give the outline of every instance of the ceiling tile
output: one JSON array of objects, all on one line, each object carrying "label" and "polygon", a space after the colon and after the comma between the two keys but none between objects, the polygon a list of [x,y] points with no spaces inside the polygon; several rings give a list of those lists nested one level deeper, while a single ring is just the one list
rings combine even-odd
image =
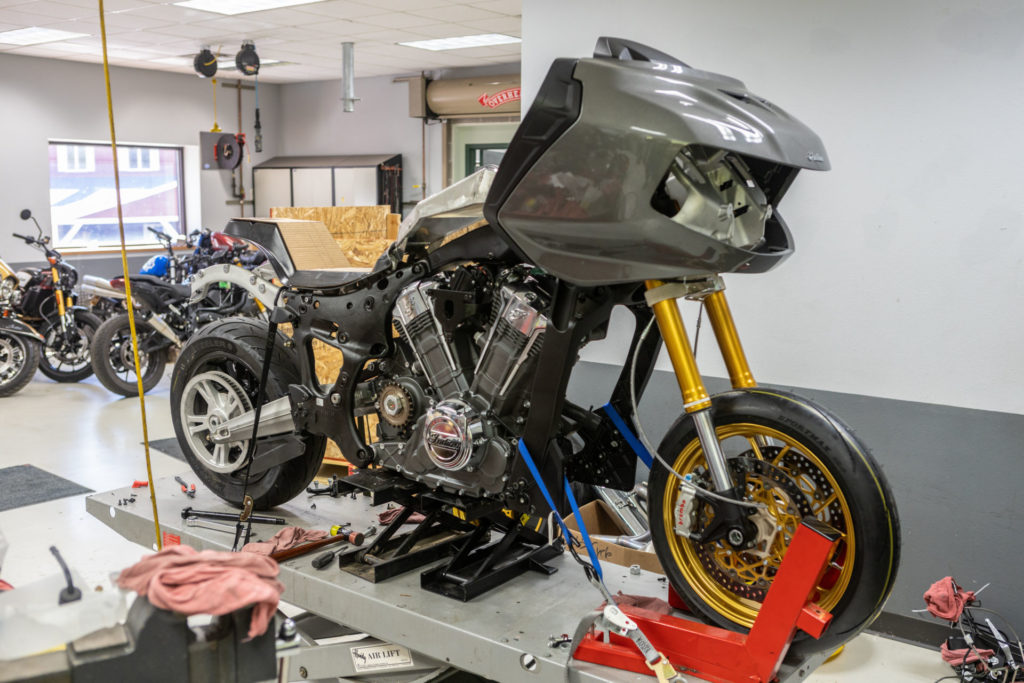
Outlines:
[{"label": "ceiling tile", "polygon": [[94,18],[98,16],[98,12],[95,5],[90,8],[81,7],[47,0],[39,0],[14,9],[20,9],[26,12],[33,13],[57,19],[73,19],[81,17],[87,17]]},{"label": "ceiling tile", "polygon": [[379,7],[374,3],[363,4],[344,0],[329,0],[329,1],[300,6],[296,10],[304,14],[311,14],[342,19],[353,19],[382,13],[386,8]]},{"label": "ceiling tile", "polygon": [[375,13],[379,14],[383,11],[404,11],[437,7],[460,4],[460,0],[355,0],[360,3],[375,8]]},{"label": "ceiling tile", "polygon": [[419,16],[401,12],[393,12],[389,13],[359,18],[361,23],[391,28],[406,28],[433,23],[429,19]]},{"label": "ceiling tile", "polygon": [[504,16],[486,19],[462,20],[462,24],[478,31],[490,33],[498,33],[520,37],[522,21],[520,17]]},{"label": "ceiling tile", "polygon": [[495,18],[505,16],[467,5],[449,5],[446,6],[420,10],[410,10],[409,13],[425,17],[436,21],[459,22],[466,20],[473,20]]},{"label": "ceiling tile", "polygon": [[[141,7],[151,4],[145,0],[104,0],[104,12],[108,13]],[[61,0],[61,2],[91,9],[95,12],[98,11],[98,4],[97,0]]]},{"label": "ceiling tile", "polygon": [[473,2],[469,3],[474,7],[493,12],[514,16],[520,16],[522,9],[522,0],[488,0],[481,2]]},{"label": "ceiling tile", "polygon": [[13,24],[21,28],[35,26],[50,26],[60,20],[37,13],[30,12],[26,9],[32,5],[20,5],[11,8],[7,8],[0,10],[0,22],[9,24]]}]

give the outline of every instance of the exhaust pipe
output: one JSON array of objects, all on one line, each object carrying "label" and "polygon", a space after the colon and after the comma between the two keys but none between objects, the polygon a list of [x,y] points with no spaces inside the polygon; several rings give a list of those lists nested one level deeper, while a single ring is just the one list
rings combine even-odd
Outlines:
[{"label": "exhaust pipe", "polygon": [[97,297],[102,298],[119,299],[117,300],[125,299],[125,294],[123,290],[119,290],[110,286],[108,279],[103,278],[91,275],[84,275],[79,288],[79,292],[83,298]]},{"label": "exhaust pipe", "polygon": [[182,342],[178,336],[170,326],[158,315],[154,315],[145,321],[155,329],[155,330],[170,340],[176,346],[180,348],[182,346]]}]

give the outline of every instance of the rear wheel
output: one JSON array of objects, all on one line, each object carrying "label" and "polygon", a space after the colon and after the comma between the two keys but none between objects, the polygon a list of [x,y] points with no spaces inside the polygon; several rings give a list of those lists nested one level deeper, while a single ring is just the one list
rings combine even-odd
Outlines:
[{"label": "rear wheel", "polygon": [[[753,547],[736,549],[724,539],[701,543],[676,532],[677,516],[684,508],[677,478],[656,462],[649,483],[649,510],[653,544],[673,587],[694,611],[724,628],[750,629],[802,517],[814,517],[838,530],[842,537],[812,598],[834,618],[821,640],[798,636],[790,650],[799,655],[834,648],[856,635],[876,617],[892,589],[898,564],[899,534],[897,514],[890,490],[871,454],[838,419],[803,399],[780,392],[758,389],[721,395],[713,400],[712,417],[735,484],[743,486],[745,500],[763,504],[748,518],[758,532]],[[658,450],[679,475],[691,475],[703,488],[714,489],[692,420],[683,417],[674,424]],[[715,516],[710,504],[697,508],[694,533],[705,529]]]},{"label": "rear wheel", "polygon": [[69,329],[66,335],[60,325],[51,326],[44,334],[46,341],[40,360],[39,369],[44,375],[58,382],[64,383],[81,381],[93,374],[90,354],[91,342],[102,323],[101,319],[93,313],[83,310],[75,310],[73,314],[74,329]]},{"label": "rear wheel", "polygon": [[[201,329],[183,348],[174,368],[171,390],[171,411],[175,433],[187,460],[199,479],[223,500],[241,506],[244,493],[252,496],[256,509],[266,509],[287,502],[303,491],[316,474],[322,461],[326,444],[325,436],[302,435],[302,453],[263,472],[250,474],[246,486],[245,457],[249,445],[248,432],[231,443],[215,444],[210,433],[225,421],[243,414],[255,406],[269,324],[263,321],[244,318],[230,318],[214,322]],[[286,395],[289,384],[300,383],[297,354],[283,345],[288,338],[278,331],[271,360],[264,400],[270,401]]]},{"label": "rear wheel", "polygon": [[0,398],[15,394],[31,381],[39,362],[40,352],[40,344],[26,339],[22,336],[13,334],[0,330]]},{"label": "rear wheel", "polygon": [[[94,335],[91,349],[92,365],[98,380],[110,391],[127,397],[138,396],[138,386],[130,328],[129,314],[123,313],[104,321]],[[159,333],[141,318],[136,316],[136,331],[140,349],[139,358],[144,394],[158,384],[163,375],[167,360],[167,347],[147,351],[160,337]]]}]

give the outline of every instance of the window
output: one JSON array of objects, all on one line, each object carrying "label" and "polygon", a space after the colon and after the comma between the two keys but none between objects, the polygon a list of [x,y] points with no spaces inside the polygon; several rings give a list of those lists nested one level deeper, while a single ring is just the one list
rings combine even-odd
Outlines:
[{"label": "window", "polygon": [[[54,246],[58,248],[110,248],[120,245],[113,171],[113,156],[109,144],[52,142],[49,146],[50,174],[50,199]],[[126,244],[132,246],[156,244],[157,240],[147,228],[152,227],[176,238],[186,234],[183,183],[183,148],[138,146],[118,147],[118,165],[121,172],[121,194]]]},{"label": "window", "polygon": [[95,160],[94,151],[91,146],[83,145],[57,145],[57,164],[59,172],[66,173],[93,172],[95,169]]}]

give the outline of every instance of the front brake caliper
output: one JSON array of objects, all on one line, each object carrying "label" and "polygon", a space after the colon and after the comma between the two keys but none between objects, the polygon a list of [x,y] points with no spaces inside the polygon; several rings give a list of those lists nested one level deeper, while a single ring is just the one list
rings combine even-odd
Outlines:
[{"label": "front brake caliper", "polygon": [[[678,487],[678,495],[673,512],[674,530],[676,534],[691,539],[695,538],[694,530],[697,524],[696,486],[688,481],[684,481]],[[688,480],[692,475],[687,475]]]}]

